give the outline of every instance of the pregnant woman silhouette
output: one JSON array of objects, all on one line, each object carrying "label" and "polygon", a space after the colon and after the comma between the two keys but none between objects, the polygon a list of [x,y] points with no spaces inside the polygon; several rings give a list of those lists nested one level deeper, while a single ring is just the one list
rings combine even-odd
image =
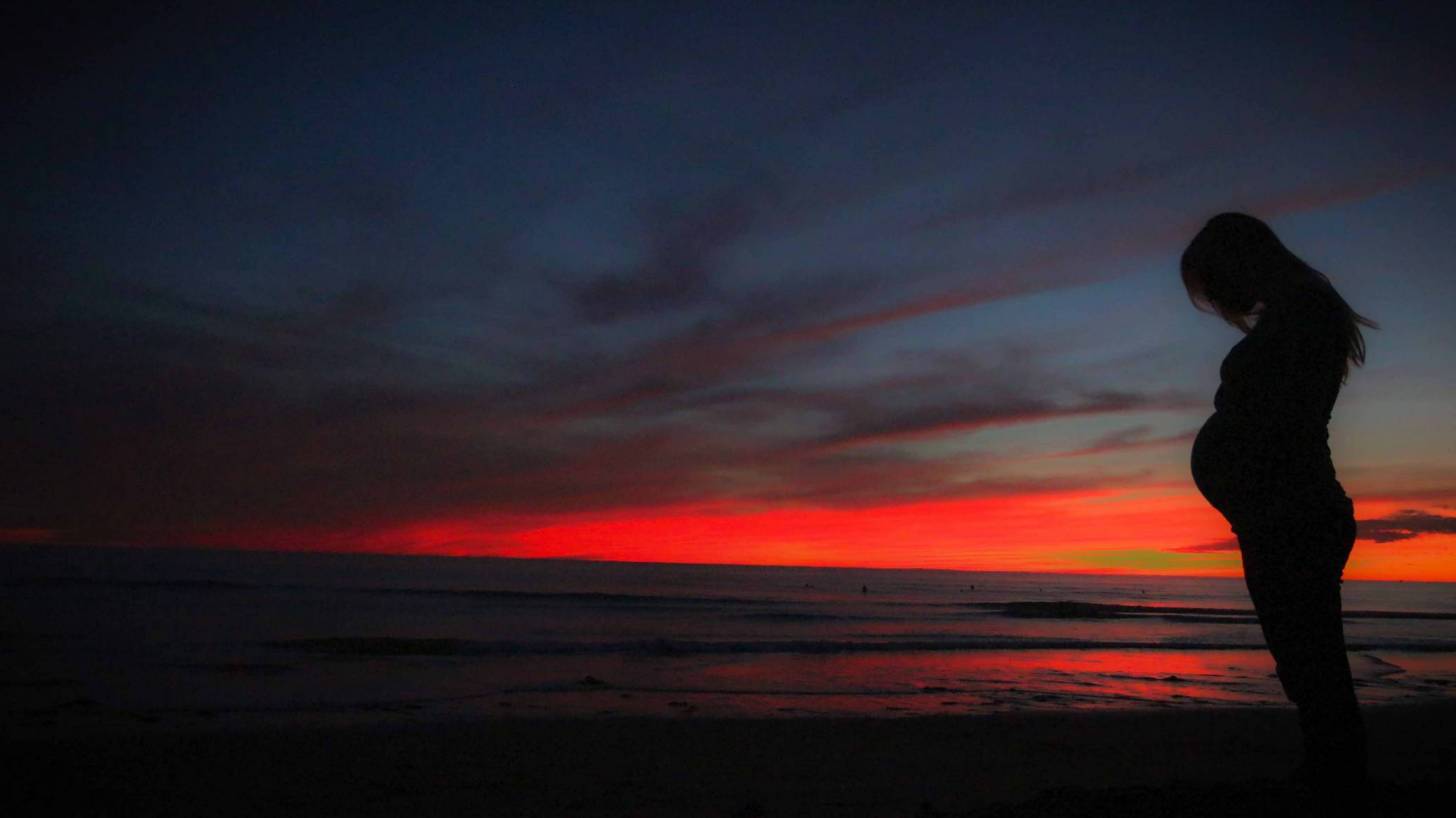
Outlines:
[{"label": "pregnant woman silhouette", "polygon": [[1364,342],[1359,326],[1377,326],[1351,309],[1324,276],[1290,252],[1264,222],[1242,213],[1223,213],[1211,219],[1189,244],[1181,259],[1182,280],[1195,307],[1216,314],[1246,334],[1223,359],[1213,413],[1194,440],[1191,459],[1192,477],[1205,499],[1227,519],[1238,541],[1246,584],[1285,694],[1297,706],[1306,758],[1295,777],[1324,796],[1351,794],[1362,789],[1365,776],[1365,735],[1344,643],[1340,594],[1341,576],[1357,535],[1352,503],[1337,479],[1328,444],[1328,420],[1351,363],[1364,363]]}]

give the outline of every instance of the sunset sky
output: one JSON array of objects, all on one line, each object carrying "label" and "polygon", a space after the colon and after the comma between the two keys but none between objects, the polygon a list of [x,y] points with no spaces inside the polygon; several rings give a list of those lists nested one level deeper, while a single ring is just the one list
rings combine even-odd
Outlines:
[{"label": "sunset sky", "polygon": [[1456,580],[1456,110],[1451,18],[1385,4],[1154,4],[1111,17],[1101,4],[902,6],[898,4],[482,4],[313,5],[308,13],[118,11],[55,16],[20,30],[3,132],[7,202],[0,273],[0,541],[341,550],[702,562],[1218,574],[1240,569],[1229,527],[1199,496],[1187,469],[1191,438],[1211,410],[1219,363],[1239,332],[1189,305],[1176,270],[1179,252],[1209,215],[1232,208],[1260,216],[1380,327],[1335,408],[1330,446],[1363,528],[1347,577]]}]

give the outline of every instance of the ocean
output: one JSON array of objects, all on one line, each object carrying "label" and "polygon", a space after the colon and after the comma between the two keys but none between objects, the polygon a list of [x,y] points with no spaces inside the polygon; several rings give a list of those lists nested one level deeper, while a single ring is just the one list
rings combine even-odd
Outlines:
[{"label": "ocean", "polygon": [[[260,722],[546,716],[891,716],[1033,710],[1283,705],[1284,700],[1240,579],[623,563],[555,560],[100,548],[9,547],[0,549],[0,721],[13,725]],[[1344,587],[1346,634],[1362,703],[1456,696],[1456,584],[1348,581]]]}]

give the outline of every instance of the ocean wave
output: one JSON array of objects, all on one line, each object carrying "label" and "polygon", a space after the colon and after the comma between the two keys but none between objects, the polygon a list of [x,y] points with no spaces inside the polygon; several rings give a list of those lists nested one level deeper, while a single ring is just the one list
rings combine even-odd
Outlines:
[{"label": "ocean wave", "polygon": [[840,622],[863,621],[883,622],[890,621],[907,621],[909,617],[900,617],[875,615],[836,614],[830,613],[783,611],[752,611],[733,615],[734,618],[753,621],[778,622]]},{"label": "ocean wave", "polygon": [[[997,616],[1015,619],[1088,620],[1153,619],[1194,624],[1243,624],[1256,622],[1256,613],[1249,608],[1089,602],[1074,599],[977,601],[844,599],[836,601],[765,597],[575,591],[540,591],[475,588],[440,588],[397,586],[360,587],[347,585],[262,583],[207,579],[136,579],[52,576],[6,578],[0,581],[0,588],[19,589],[86,588],[107,587],[179,592],[240,591],[303,591],[355,595],[430,598],[471,601],[496,606],[570,605],[623,610],[698,611],[739,618],[781,622],[810,621],[937,619],[967,616]],[[1345,610],[1345,620],[1456,621],[1456,612],[1420,610]]]}]

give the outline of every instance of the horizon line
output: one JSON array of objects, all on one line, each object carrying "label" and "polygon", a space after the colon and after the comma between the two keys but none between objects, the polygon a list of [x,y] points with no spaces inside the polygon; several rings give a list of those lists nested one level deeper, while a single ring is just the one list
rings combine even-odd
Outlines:
[{"label": "horizon line", "polygon": [[[921,571],[984,574],[1095,576],[1138,578],[1242,580],[1242,574],[1205,574],[1104,571],[1048,570],[996,570],[965,568],[940,568],[905,566],[883,566],[667,561],[632,560],[576,556],[518,556],[486,554],[415,553],[390,551],[352,550],[313,550],[298,548],[219,546],[117,543],[39,542],[0,542],[0,550],[29,548],[36,549],[58,548],[157,551],[180,551],[206,553],[302,554],[332,556],[365,556],[411,558],[511,560],[516,561],[549,561],[660,566],[681,566],[739,568],[788,568],[872,571]],[[1344,578],[1343,582],[1456,584],[1456,580],[1403,579],[1372,579]]]}]

